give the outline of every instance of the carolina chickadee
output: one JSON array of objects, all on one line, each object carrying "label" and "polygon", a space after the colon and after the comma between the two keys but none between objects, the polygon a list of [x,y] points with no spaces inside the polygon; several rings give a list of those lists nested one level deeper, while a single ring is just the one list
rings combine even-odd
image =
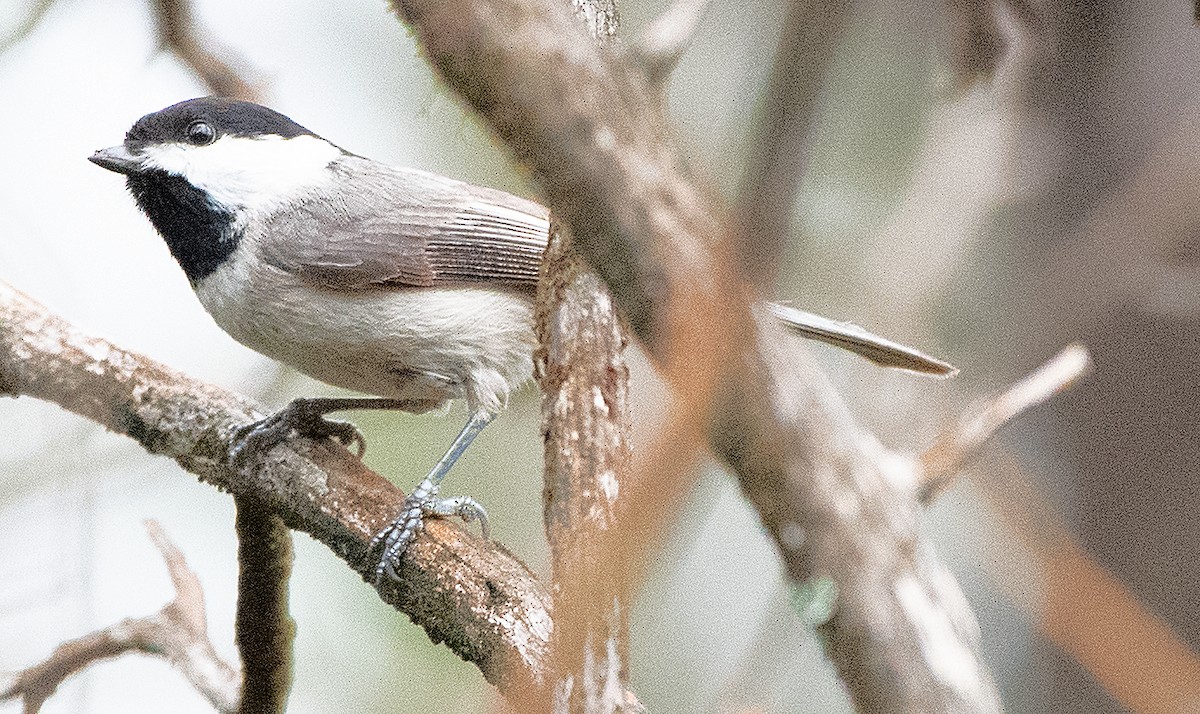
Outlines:
[{"label": "carolina chickadee", "polygon": [[[363,448],[361,437],[350,424],[325,420],[326,413],[347,409],[386,408],[422,413],[458,397],[466,400],[470,418],[444,456],[407,498],[403,512],[375,540],[385,545],[374,579],[396,578],[395,562],[421,527],[423,515],[455,515],[487,525],[484,509],[471,498],[438,499],[439,483],[474,438],[500,411],[510,391],[529,381],[532,371],[534,290],[548,237],[548,211],[532,201],[417,170],[387,166],[345,151],[271,109],[244,101],[207,97],[185,101],[140,118],[127,133],[123,144],[95,152],[90,161],[126,176],[128,188],[178,261],[199,299],[218,325],[241,343],[331,385],[373,395],[380,399],[299,398],[279,413],[243,428],[230,451],[234,462],[273,445],[293,430],[312,437],[333,436]],[[953,373],[954,367],[855,327],[779,305],[770,306],[780,319],[804,336],[846,348],[880,364],[940,375]]]}]

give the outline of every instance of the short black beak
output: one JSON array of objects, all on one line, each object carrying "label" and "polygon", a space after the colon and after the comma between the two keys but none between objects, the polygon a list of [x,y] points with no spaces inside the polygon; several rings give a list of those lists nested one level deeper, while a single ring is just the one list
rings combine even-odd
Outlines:
[{"label": "short black beak", "polygon": [[99,166],[114,172],[125,174],[135,174],[141,169],[141,158],[133,154],[123,145],[119,145],[96,151],[88,160]]}]

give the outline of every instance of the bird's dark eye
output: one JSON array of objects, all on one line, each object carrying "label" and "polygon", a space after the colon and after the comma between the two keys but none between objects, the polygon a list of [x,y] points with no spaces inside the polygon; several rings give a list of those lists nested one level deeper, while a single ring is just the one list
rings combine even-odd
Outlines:
[{"label": "bird's dark eye", "polygon": [[210,124],[199,119],[188,126],[186,133],[187,140],[192,144],[198,146],[202,146],[210,144],[216,139],[216,133]]}]

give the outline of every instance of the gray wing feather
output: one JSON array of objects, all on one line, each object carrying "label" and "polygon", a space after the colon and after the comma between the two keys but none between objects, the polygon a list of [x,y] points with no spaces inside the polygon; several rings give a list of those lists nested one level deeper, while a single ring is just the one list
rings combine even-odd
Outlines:
[{"label": "gray wing feather", "polygon": [[416,287],[471,283],[502,284],[529,289],[536,283],[547,240],[548,220],[546,208],[497,190],[483,188],[417,170],[389,167],[363,158],[347,156],[332,167],[337,178],[305,198],[272,214],[265,231],[273,239],[261,241],[263,257],[271,264],[324,286],[339,289],[359,289],[373,286]]}]

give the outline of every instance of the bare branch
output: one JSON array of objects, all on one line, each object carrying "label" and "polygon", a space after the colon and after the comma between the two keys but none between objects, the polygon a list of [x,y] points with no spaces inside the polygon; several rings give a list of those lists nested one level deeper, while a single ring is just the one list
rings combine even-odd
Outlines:
[{"label": "bare branch", "polygon": [[239,711],[248,714],[283,714],[292,682],[294,623],[288,611],[288,586],[293,558],[291,534],[278,515],[249,498],[235,496],[239,575],[235,636],[243,668],[242,704]]},{"label": "bare branch", "polygon": [[[263,415],[250,400],[204,383],[81,331],[0,281],[0,395],[26,395],[51,401],[135,440],[152,453],[168,456],[206,482],[240,496],[252,497],[276,512],[290,528],[308,533],[327,546],[368,582],[377,560],[367,551],[371,537],[399,511],[405,494],[333,443],[296,438],[272,450],[254,470],[237,471],[229,467],[225,449],[237,427]],[[399,565],[403,586],[386,586],[381,597],[425,629],[434,642],[443,642],[505,692],[539,685],[546,665],[551,625],[549,594],[527,567],[496,543],[486,541],[445,520],[431,519]]]},{"label": "bare branch", "polygon": [[202,39],[204,34],[194,18],[190,0],[150,0],[161,43],[197,74],[212,93],[216,95],[254,101],[261,95],[260,89],[246,81],[220,54],[230,54],[226,51],[213,51],[214,42],[210,39]]},{"label": "bare branch", "polygon": [[[619,527],[616,518],[617,498],[629,498],[620,487],[628,470],[630,426],[627,366],[624,353],[629,340],[604,285],[569,248],[568,239],[555,227],[539,284],[537,327],[540,345],[535,360],[542,401],[545,462],[544,518],[555,584],[554,685],[556,712],[619,712],[642,711],[626,688],[629,597],[617,572],[625,565],[600,548],[597,534]],[[522,710],[549,711],[549,700],[523,702]],[[570,588],[577,574],[589,575],[587,589]]]},{"label": "bare branch", "polygon": [[240,678],[236,670],[219,657],[208,638],[203,591],[195,574],[187,565],[183,555],[167,538],[156,521],[147,521],[146,526],[151,538],[160,551],[167,566],[176,591],[175,598],[153,616],[126,619],[107,628],[59,645],[46,660],[19,673],[14,680],[0,695],[0,701],[22,697],[26,714],[35,714],[64,680],[100,660],[119,656],[128,652],[138,652],[162,657],[179,669],[193,686],[220,712],[231,714],[238,710]]},{"label": "bare branch", "polygon": [[788,3],[788,10],[754,138],[734,209],[737,224],[742,232],[739,246],[740,260],[747,280],[762,288],[772,287],[784,248],[790,239],[795,194],[807,165],[809,136],[816,116],[821,87],[850,14],[850,2],[846,0],[826,2],[809,0]]},{"label": "bare branch", "polygon": [[944,433],[920,457],[920,499],[927,503],[944,490],[967,461],[976,455],[985,442],[1000,428],[1030,408],[1044,402],[1056,394],[1068,388],[1086,374],[1090,368],[1090,358],[1086,348],[1078,343],[1067,346],[1053,358],[1000,394],[989,398],[967,412],[953,428]]},{"label": "bare branch", "polygon": [[633,63],[639,65],[649,84],[663,87],[672,72],[693,40],[698,24],[709,4],[709,0],[674,0],[671,5],[644,29],[636,43],[629,47],[630,58]]},{"label": "bare branch", "polygon": [[[629,462],[631,421],[628,399],[629,373],[624,353],[630,338],[603,283],[571,248],[569,232],[554,224],[539,281],[536,308],[536,373],[542,393],[542,428],[544,439],[544,522],[551,553],[555,614],[551,687],[514,706],[523,711],[555,711],[564,714],[603,714],[643,712],[643,708],[628,688],[628,638],[630,599],[620,576],[622,564],[599,546],[598,534],[617,527],[616,512]],[[614,0],[572,0],[572,6],[599,46],[614,41],[618,17]],[[572,587],[581,573],[590,575],[587,588]],[[607,23],[592,22],[592,17],[607,17]]]}]

